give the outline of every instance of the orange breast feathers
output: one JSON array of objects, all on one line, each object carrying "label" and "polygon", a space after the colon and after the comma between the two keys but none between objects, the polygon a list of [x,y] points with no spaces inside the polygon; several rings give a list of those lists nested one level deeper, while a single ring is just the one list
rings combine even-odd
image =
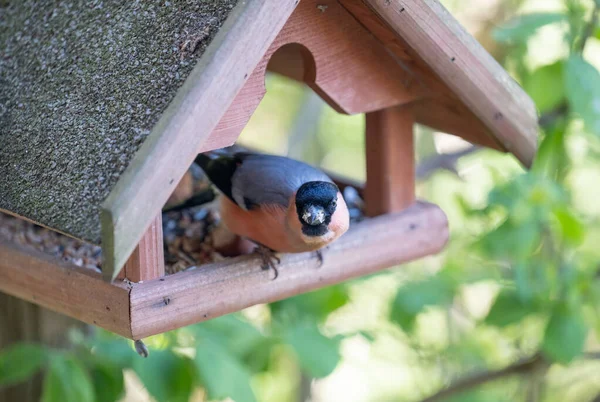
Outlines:
[{"label": "orange breast feathers", "polygon": [[251,210],[244,210],[227,197],[222,196],[220,201],[222,221],[231,232],[257,242],[278,252],[295,253],[318,250],[337,239],[347,231],[349,226],[349,213],[342,196],[339,192],[336,210],[329,224],[327,233],[321,236],[308,236],[302,233],[302,225],[298,217],[294,200],[296,196],[292,197],[287,208],[280,205],[262,205]]}]

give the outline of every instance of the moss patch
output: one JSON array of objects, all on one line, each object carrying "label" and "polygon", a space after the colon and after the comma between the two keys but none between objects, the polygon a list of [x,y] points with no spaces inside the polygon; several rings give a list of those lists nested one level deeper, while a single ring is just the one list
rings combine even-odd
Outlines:
[{"label": "moss patch", "polygon": [[99,207],[171,100],[238,0],[126,1],[94,1],[4,0],[0,5],[0,207],[80,238],[97,243],[100,239]]}]

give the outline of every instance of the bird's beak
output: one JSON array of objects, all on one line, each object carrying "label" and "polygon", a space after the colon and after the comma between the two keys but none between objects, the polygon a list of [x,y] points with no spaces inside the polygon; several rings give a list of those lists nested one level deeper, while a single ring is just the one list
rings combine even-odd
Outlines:
[{"label": "bird's beak", "polygon": [[325,220],[325,213],[324,208],[311,205],[303,211],[302,219],[307,223],[312,226],[316,226],[322,224]]}]

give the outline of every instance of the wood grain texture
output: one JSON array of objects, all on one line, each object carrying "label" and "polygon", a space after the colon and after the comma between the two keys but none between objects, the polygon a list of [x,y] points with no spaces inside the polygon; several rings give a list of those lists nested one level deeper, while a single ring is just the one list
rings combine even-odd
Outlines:
[{"label": "wood grain texture", "polygon": [[234,144],[266,93],[265,80],[265,73],[268,60],[268,56],[264,56],[261,60],[231,104],[217,126],[203,143],[199,149],[199,153],[229,146]]},{"label": "wood grain texture", "polygon": [[363,0],[368,6],[415,52],[451,90],[465,106],[478,117],[506,149],[512,153],[526,166],[530,166],[537,148],[537,114],[534,103],[523,90],[478,42],[469,34],[437,0]]},{"label": "wood grain texture", "polygon": [[133,284],[131,295],[132,337],[138,339],[237,311],[256,304],[272,302],[360,276],[438,252],[444,247],[448,238],[447,220],[445,214],[434,204],[416,203],[401,213],[376,217],[354,225],[345,235],[324,250],[324,264],[320,266],[314,253],[293,254],[281,255],[282,262],[279,268],[279,278],[272,280],[272,273],[261,269],[256,257],[250,256],[241,257],[218,263],[205,265],[194,270],[183,272],[141,284]]},{"label": "wood grain texture", "polygon": [[415,199],[415,165],[413,129],[414,123],[414,118],[411,108],[404,106],[400,106],[366,114],[366,151],[367,179],[365,191],[365,200],[366,212],[368,216],[375,216],[388,213],[398,212],[414,203]]},{"label": "wood grain texture", "polygon": [[415,121],[436,130],[450,134],[456,135],[473,144],[504,151],[506,150],[496,137],[492,135],[486,126],[476,117],[457,99],[446,97],[439,97],[415,102],[410,105],[414,115]]},{"label": "wood grain texture", "polygon": [[407,103],[423,97],[423,87],[416,84],[412,74],[399,66],[393,56],[335,0],[302,0],[266,53],[215,129],[201,147],[199,153],[233,144],[265,95],[264,77],[267,69],[306,83],[337,111],[349,114],[364,113],[394,105]]},{"label": "wood grain texture", "polygon": [[169,196],[168,200],[165,205],[167,207],[179,204],[185,201],[194,195],[194,179],[191,170],[187,170],[182,179],[180,180],[172,194]]},{"label": "wood grain texture", "polygon": [[163,242],[162,219],[162,214],[159,214],[152,223],[127,261],[123,270],[125,278],[132,282],[138,282],[151,280],[161,277],[165,275],[165,266]]},{"label": "wood grain texture", "polygon": [[129,290],[122,285],[110,284],[102,280],[100,275],[63,262],[36,251],[22,248],[16,245],[6,244],[0,244],[0,291],[60,313],[70,316],[86,323],[96,325],[131,339],[129,307]]},{"label": "wood grain texture", "polygon": [[101,207],[102,241],[104,256],[103,275],[106,280],[113,280],[141,239],[147,229],[193,161],[201,145],[215,128],[237,94],[242,88],[248,77],[252,73],[296,6],[296,0],[241,0],[233,11],[169,106]]},{"label": "wood grain texture", "polygon": [[440,78],[424,60],[419,54],[418,50],[412,49],[407,42],[361,0],[339,0],[342,5],[395,56],[398,63],[413,74],[415,82],[426,89],[428,96],[411,104],[417,122],[438,130],[461,137],[472,143],[499,150],[506,151],[504,145],[496,138],[494,133],[477,117]]},{"label": "wood grain texture", "polygon": [[[302,0],[300,4],[274,43],[278,48],[285,44],[294,43],[302,45],[311,55],[304,55],[304,81],[334,108],[341,112],[349,114],[363,113],[410,102],[423,96],[423,88],[415,84],[411,73],[399,67],[393,56],[335,0]],[[285,74],[289,71],[285,62],[295,58],[289,54],[282,58],[274,57],[269,67],[273,71]],[[292,72],[295,65],[291,64]]]}]

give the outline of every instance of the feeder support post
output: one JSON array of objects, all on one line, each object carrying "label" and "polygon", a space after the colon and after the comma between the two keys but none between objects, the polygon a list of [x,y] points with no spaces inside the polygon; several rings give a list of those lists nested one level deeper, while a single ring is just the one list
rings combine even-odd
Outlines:
[{"label": "feeder support post", "polygon": [[397,106],[366,114],[366,151],[367,179],[365,192],[366,214],[371,217],[383,214],[401,211],[415,202],[415,164],[413,131],[414,123],[414,115],[408,106]]},{"label": "feeder support post", "polygon": [[159,278],[165,275],[165,270],[163,244],[162,219],[162,215],[160,212],[145,233],[141,240],[117,277],[123,279],[127,279],[132,282],[141,282]]}]

